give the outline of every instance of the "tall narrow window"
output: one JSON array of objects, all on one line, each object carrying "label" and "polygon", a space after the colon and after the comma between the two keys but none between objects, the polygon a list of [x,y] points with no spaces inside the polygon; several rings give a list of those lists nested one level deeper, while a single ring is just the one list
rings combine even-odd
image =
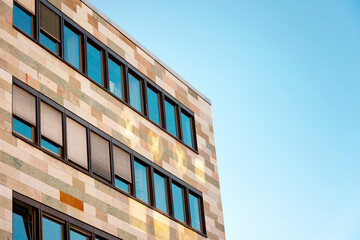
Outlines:
[{"label": "tall narrow window", "polygon": [[136,197],[147,203],[149,203],[148,184],[148,178],[147,167],[143,165],[136,161],[134,161],[135,182],[136,192]]},{"label": "tall narrow window", "polygon": [[185,222],[184,205],[184,199],[183,188],[180,187],[174,184],[172,184],[172,191],[173,203],[174,213],[174,217],[183,222]]},{"label": "tall narrow window", "polygon": [[188,145],[191,147],[194,147],[193,135],[192,118],[191,118],[186,114],[182,112],[181,113],[181,119],[182,127],[183,141]]},{"label": "tall narrow window", "polygon": [[28,210],[14,205],[12,217],[13,217],[13,225],[12,223],[13,229],[13,240],[31,240],[32,228],[31,230],[32,222],[30,221],[31,215],[30,217]]},{"label": "tall narrow window", "polygon": [[67,126],[66,130],[67,134],[67,143],[68,159],[86,169],[88,168],[87,151],[87,145],[86,128],[80,124],[73,120],[67,117],[66,122],[67,122]]},{"label": "tall narrow window", "polygon": [[46,6],[44,4],[40,3],[40,43],[47,47],[50,50],[56,54],[58,54],[59,43],[60,41],[60,17]]},{"label": "tall narrow window", "polygon": [[88,72],[88,76],[96,82],[101,85],[103,85],[103,76],[102,57],[102,51],[100,50],[92,44],[88,42],[87,43],[87,62]]},{"label": "tall narrow window", "polygon": [[129,79],[128,77],[129,83],[129,89],[130,105],[136,109],[141,112],[143,112],[142,97],[141,82],[142,81],[138,79],[131,74],[129,74]]},{"label": "tall narrow window", "polygon": [[93,132],[91,132],[91,157],[93,172],[99,176],[109,181],[111,180],[110,167],[110,158],[109,145],[109,141],[101,137]]},{"label": "tall narrow window", "polygon": [[154,172],[154,181],[156,208],[157,208],[167,213],[168,212],[167,201],[166,181],[165,178],[158,174]]},{"label": "tall narrow window", "polygon": [[13,15],[13,24],[17,27],[23,31],[27,34],[31,36],[33,36],[33,26],[32,21],[33,17],[31,13],[26,10],[21,6],[14,2]]},{"label": "tall narrow window", "polygon": [[40,109],[41,107],[41,145],[45,148],[60,156],[61,154],[61,149],[63,145],[62,126],[62,113],[49,105],[41,101]]},{"label": "tall narrow window", "polygon": [[159,93],[153,90],[152,88],[148,87],[147,88],[147,96],[148,102],[149,118],[155,122],[160,125],[160,114],[159,97],[160,97]]},{"label": "tall narrow window", "polygon": [[132,182],[131,173],[130,159],[130,155],[129,153],[114,145],[113,148],[114,165],[115,179],[115,186],[127,192],[129,192],[129,186]]},{"label": "tall narrow window", "polygon": [[80,41],[81,41],[80,35],[65,25],[64,26],[64,59],[76,68],[80,70],[81,70],[81,45]]},{"label": "tall narrow window", "polygon": [[19,134],[32,141],[35,139],[34,135],[34,131],[36,124],[36,100],[35,96],[20,88],[15,85],[13,87],[13,131]]},{"label": "tall narrow window", "polygon": [[64,238],[64,224],[59,221],[55,221],[55,220],[49,217],[43,217],[42,220],[42,239],[45,240],[63,240]]},{"label": "tall narrow window", "polygon": [[165,111],[166,123],[166,127],[169,132],[175,136],[178,136],[177,127],[176,114],[176,110],[175,106],[171,103],[169,101],[165,100]]},{"label": "tall narrow window", "polygon": [[191,226],[200,231],[202,231],[201,226],[200,210],[199,203],[200,199],[192,194],[190,192],[189,197],[189,202],[191,221]]},{"label": "tall narrow window", "polygon": [[110,91],[120,98],[120,99],[124,99],[123,94],[123,84],[122,69],[121,65],[117,64],[116,62],[109,58],[108,57],[108,61],[109,81],[109,87]]}]

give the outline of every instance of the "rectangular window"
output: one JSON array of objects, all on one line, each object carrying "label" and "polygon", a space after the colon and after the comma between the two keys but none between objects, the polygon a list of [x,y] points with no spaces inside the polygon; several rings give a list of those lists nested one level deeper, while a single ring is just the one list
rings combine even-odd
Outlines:
[{"label": "rectangular window", "polygon": [[33,26],[32,21],[33,17],[31,13],[30,13],[21,6],[14,2],[13,15],[13,24],[20,29],[30,36],[33,36]]},{"label": "rectangular window", "polygon": [[191,221],[191,226],[200,231],[202,231],[201,223],[200,210],[199,204],[200,200],[199,198],[190,193],[189,194],[189,202]]},{"label": "rectangular window", "polygon": [[94,173],[103,178],[109,181],[111,180],[110,167],[110,158],[109,145],[109,141],[101,137],[93,132],[91,132],[91,158],[93,170]]},{"label": "rectangular window", "polygon": [[109,87],[110,91],[120,98],[120,99],[124,99],[123,88],[122,66],[118,64],[110,58],[108,58],[108,62],[109,80]]},{"label": "rectangular window", "polygon": [[115,186],[123,190],[124,191],[129,193],[129,183],[120,178],[116,176],[115,177]]},{"label": "rectangular window", "polygon": [[148,174],[147,167],[141,164],[137,161],[134,161],[135,182],[136,193],[136,197],[147,203],[149,203],[148,184]]},{"label": "rectangular window", "polygon": [[87,143],[87,139],[86,128],[80,124],[68,117],[66,119],[67,126],[66,130],[67,134],[67,143],[68,159],[86,169],[88,169]]},{"label": "rectangular window", "polygon": [[167,198],[167,194],[166,179],[158,174],[154,172],[154,186],[155,194],[156,208],[162,210],[162,211],[167,213],[168,211]]},{"label": "rectangular window", "polygon": [[103,76],[102,57],[102,51],[100,50],[92,44],[88,42],[87,43],[87,62],[88,76],[96,82],[101,85],[103,85]]},{"label": "rectangular window", "polygon": [[24,121],[21,120],[15,117],[13,117],[13,131],[14,131],[19,134],[23,136],[32,141],[34,140],[34,134],[33,130],[34,128],[29,124]]},{"label": "rectangular window", "polygon": [[191,118],[186,114],[182,112],[181,113],[181,117],[183,140],[186,144],[193,148],[194,146],[193,135],[192,118]]},{"label": "rectangular window", "polygon": [[53,219],[52,218],[43,216],[42,219],[42,234],[43,240],[63,240],[64,238],[64,224],[59,221],[56,221]]},{"label": "rectangular window", "polygon": [[180,187],[174,184],[172,184],[172,191],[173,203],[174,213],[174,217],[183,222],[185,222],[184,205],[184,197],[183,188]]},{"label": "rectangular window", "polygon": [[73,229],[71,229],[70,232],[70,240],[88,240],[89,238],[88,236]]},{"label": "rectangular window", "polygon": [[118,187],[123,190],[127,192],[129,192],[129,186],[132,182],[131,171],[130,159],[130,155],[129,153],[114,145],[113,148],[114,167],[115,177],[116,177],[115,182],[116,187]]},{"label": "rectangular window", "polygon": [[160,125],[160,107],[159,102],[160,94],[149,87],[147,87],[147,96],[148,102],[149,118],[155,122],[159,125]]},{"label": "rectangular window", "polygon": [[64,59],[72,65],[79,70],[83,70],[81,68],[81,39],[80,35],[65,25],[64,26]]},{"label": "rectangular window", "polygon": [[128,75],[129,85],[129,95],[130,105],[136,109],[141,112],[143,112],[142,95],[142,89],[141,84],[142,86],[142,81],[138,79],[131,74]]},{"label": "rectangular window", "polygon": [[32,224],[31,217],[27,209],[17,206],[14,205],[13,210],[12,218],[13,234],[13,240],[31,240],[32,238]]},{"label": "rectangular window", "polygon": [[60,150],[63,145],[62,126],[62,113],[49,105],[41,101],[40,107],[41,111],[41,140],[42,146],[55,153],[60,156]]},{"label": "rectangular window", "polygon": [[37,0],[16,0],[16,2],[26,9],[28,11],[33,15],[35,14],[35,1]]},{"label": "rectangular window", "polygon": [[47,47],[49,49],[56,54],[58,54],[59,43],[60,41],[60,17],[54,12],[44,5],[45,4],[40,3],[40,43]]},{"label": "rectangular window", "polygon": [[166,100],[165,101],[165,111],[166,123],[166,127],[167,131],[174,135],[174,136],[178,136],[177,127],[176,108],[173,104]]}]

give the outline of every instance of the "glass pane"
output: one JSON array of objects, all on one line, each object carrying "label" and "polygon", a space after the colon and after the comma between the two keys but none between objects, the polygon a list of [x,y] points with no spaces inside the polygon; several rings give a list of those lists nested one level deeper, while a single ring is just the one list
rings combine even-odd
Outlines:
[{"label": "glass pane", "polygon": [[129,192],[129,184],[122,180],[123,179],[115,178],[115,186],[127,192]]},{"label": "glass pane", "polygon": [[149,88],[147,88],[148,107],[149,111],[149,118],[155,122],[160,125],[160,121],[159,106],[159,98],[157,93],[151,89]]},{"label": "glass pane", "polygon": [[184,210],[183,195],[183,189],[174,184],[172,184],[172,192],[173,198],[174,214],[175,218],[176,218],[184,222],[185,222]]},{"label": "glass pane", "polygon": [[40,33],[40,43],[42,43],[44,45],[50,50],[56,54],[57,54],[57,42],[48,37],[47,35],[41,32]]},{"label": "glass pane", "polygon": [[116,95],[120,98],[123,99],[123,92],[122,73],[122,67],[117,64],[109,58],[108,60],[109,76],[109,85],[110,91]]},{"label": "glass pane", "polygon": [[19,214],[13,212],[13,240],[25,240],[29,239],[27,233],[28,223],[26,217]]},{"label": "glass pane", "polygon": [[41,140],[41,146],[53,152],[58,155],[60,155],[60,148],[58,146],[43,138]]},{"label": "glass pane", "polygon": [[167,212],[167,202],[166,185],[165,178],[155,173],[154,174],[154,183],[155,193],[156,207],[161,210],[165,212]]},{"label": "glass pane", "polygon": [[43,240],[62,240],[62,225],[53,221],[43,217],[42,221],[43,227]]},{"label": "glass pane", "polygon": [[18,133],[31,140],[33,140],[33,127],[28,124],[13,117],[13,130]]},{"label": "glass pane", "polygon": [[165,100],[165,107],[166,123],[166,127],[169,132],[176,136],[178,136],[177,134],[176,119],[175,106],[170,103],[169,102]]},{"label": "glass pane", "polygon": [[87,236],[84,235],[79,233],[72,230],[70,232],[70,240],[86,240],[88,239]]},{"label": "glass pane", "polygon": [[182,131],[183,135],[183,139],[186,144],[192,147],[193,147],[193,140],[192,131],[191,120],[188,116],[183,113],[181,113]]},{"label": "glass pane", "polygon": [[139,111],[142,112],[142,103],[141,88],[141,84],[140,80],[139,80],[130,74],[129,75],[129,89],[130,101],[130,105],[132,106]]},{"label": "glass pane", "polygon": [[189,203],[190,207],[191,223],[192,227],[193,227],[201,231],[201,224],[200,215],[199,202],[199,198],[194,196],[191,194],[189,194]]},{"label": "glass pane", "polygon": [[102,85],[102,74],[101,51],[100,51],[89,43],[87,43],[87,60],[88,72],[88,76],[90,77],[98,83]]},{"label": "glass pane", "polygon": [[64,56],[65,60],[80,70],[80,38],[78,34],[74,32],[66,26],[64,26]]},{"label": "glass pane", "polygon": [[14,8],[13,24],[22,30],[29,35],[32,36],[32,18],[30,14],[26,12],[21,8],[14,4]]},{"label": "glass pane", "polygon": [[148,185],[147,168],[139,163],[135,161],[134,160],[135,179],[136,193],[136,197],[144,201],[145,202],[149,203],[148,194]]}]

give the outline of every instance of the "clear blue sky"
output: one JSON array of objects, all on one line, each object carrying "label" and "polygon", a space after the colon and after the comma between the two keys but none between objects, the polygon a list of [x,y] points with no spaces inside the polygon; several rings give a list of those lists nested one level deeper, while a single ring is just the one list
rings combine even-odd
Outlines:
[{"label": "clear blue sky", "polygon": [[212,100],[212,108],[227,239],[253,240],[360,240],[360,2],[356,0],[251,0],[217,1],[213,0],[179,1],[148,1],[90,0],[99,8],[156,55]]}]

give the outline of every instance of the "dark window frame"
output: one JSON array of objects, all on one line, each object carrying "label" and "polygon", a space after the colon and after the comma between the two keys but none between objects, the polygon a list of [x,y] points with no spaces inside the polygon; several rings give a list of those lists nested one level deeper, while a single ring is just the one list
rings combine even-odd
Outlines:
[{"label": "dark window frame", "polygon": [[[35,24],[37,21],[35,19],[37,14],[35,11],[35,15],[31,13],[19,3],[17,1],[13,1],[14,6],[15,5],[26,13],[31,16],[31,35],[30,35],[20,28],[15,25],[13,20],[13,28],[14,28],[26,36],[32,39],[34,38],[34,35],[36,35],[36,29]],[[14,17],[14,7],[12,12],[13,14]]]},{"label": "dark window frame", "polygon": [[[145,81],[145,94],[147,103],[146,106],[146,110],[147,114],[146,116],[150,122],[151,122],[161,128],[163,128],[164,124],[164,119],[163,115],[165,114],[163,110],[163,96],[161,91],[156,85],[149,82],[150,81]],[[159,119],[160,123],[158,123],[151,119],[150,116],[148,100],[148,88],[150,89],[157,94],[158,101]]]},{"label": "dark window frame", "polygon": [[[108,83],[108,79],[106,76],[106,72],[109,70],[106,70],[105,62],[107,62],[104,60],[107,60],[105,56],[106,54],[105,50],[101,47],[100,47],[98,43],[97,43],[92,39],[87,36],[85,37],[86,41],[84,45],[86,45],[86,52],[84,52],[83,57],[84,58],[86,63],[86,68],[85,66],[87,76],[91,79],[92,82],[99,86],[103,88],[109,88],[107,87]],[[89,59],[87,53],[87,44],[89,44],[94,48],[100,52],[100,57],[101,57],[100,61],[101,61],[100,65],[101,69],[101,84],[99,83],[94,79],[89,76],[88,71],[88,67]]]}]

